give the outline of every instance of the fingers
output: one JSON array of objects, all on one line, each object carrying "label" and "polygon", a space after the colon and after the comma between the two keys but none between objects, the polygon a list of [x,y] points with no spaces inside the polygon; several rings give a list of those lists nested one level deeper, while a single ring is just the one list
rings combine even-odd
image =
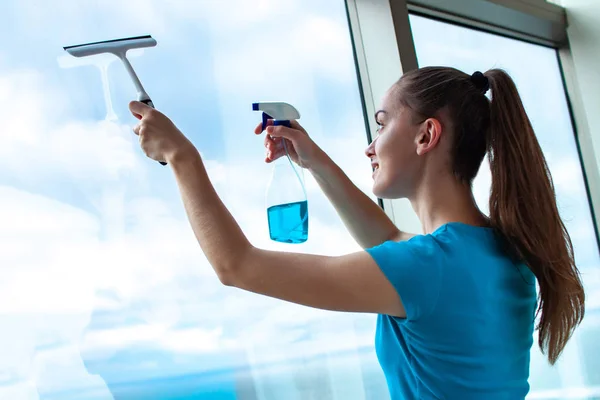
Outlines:
[{"label": "fingers", "polygon": [[269,135],[266,135],[265,142],[265,146],[267,150],[273,152],[273,151],[283,149],[283,140],[285,140],[286,139],[278,138],[272,138],[271,139]]},{"label": "fingers", "polygon": [[140,119],[145,116],[148,112],[149,110],[153,110],[154,109],[145,104],[138,101],[131,101],[129,104],[129,108],[131,112],[136,118]]},{"label": "fingers", "polygon": [[[274,126],[273,124],[273,120],[268,120],[266,130],[267,134],[264,139],[264,144],[267,150],[265,162],[270,163],[285,155],[285,149],[283,145],[284,140],[288,140],[288,147],[294,144],[302,133],[307,134],[306,132],[298,122],[294,120],[290,121],[291,128],[282,125]],[[262,122],[255,127],[254,134],[260,134],[263,132],[262,127]]]},{"label": "fingers", "polygon": [[[255,134],[260,134],[263,132],[262,123],[259,123],[255,129],[255,131],[254,129]],[[274,120],[270,119],[268,120],[267,121],[267,126],[271,126],[273,125],[273,121]]]},{"label": "fingers", "polygon": [[290,122],[291,128],[299,130],[306,134],[308,134],[304,128],[296,121],[298,120],[290,120]]},{"label": "fingers", "polygon": [[275,138],[281,137],[293,141],[297,136],[298,130],[293,128],[289,128],[285,126],[279,125],[281,126],[271,126],[267,127],[267,134]]},{"label": "fingers", "polygon": [[265,160],[268,163],[272,162],[278,159],[286,154],[284,148],[279,148],[281,149],[276,149],[272,151],[268,151]]},{"label": "fingers", "polygon": [[[269,134],[265,135],[264,144],[267,148],[274,143],[273,139]],[[255,133],[259,134],[262,133],[262,123],[261,123],[255,128]],[[274,120],[270,119],[267,122],[267,130],[269,126],[273,126],[273,121]]]},{"label": "fingers", "polygon": [[268,134],[266,135],[265,136],[264,143],[266,147],[277,145],[280,147],[282,146],[283,137],[278,137]]},{"label": "fingers", "polygon": [[267,147],[271,146],[275,143],[273,139],[270,135],[265,135],[264,142],[265,147]]},{"label": "fingers", "polygon": [[[275,127],[273,124],[273,119],[268,119],[266,130],[268,134],[266,135],[264,140],[265,146],[272,142],[274,138],[284,137],[292,141],[292,137],[289,135],[295,135],[296,131],[300,130],[302,133],[306,134],[306,132],[298,122],[294,120],[290,121],[291,128],[280,125]],[[260,123],[255,127],[254,132],[256,134],[260,134],[263,132],[262,127],[262,123]]]},{"label": "fingers", "polygon": [[269,126],[267,129],[267,134],[265,140],[265,146],[270,153],[276,154],[280,151],[284,151],[284,141],[288,141],[288,148],[290,145],[295,146],[297,141],[299,137],[298,134],[301,133],[297,130],[283,126]]},{"label": "fingers", "polygon": [[[307,133],[301,125],[295,120],[290,120],[290,124],[292,129],[300,130],[301,131],[306,134]],[[262,123],[260,123],[255,127],[254,132],[256,134],[260,134],[263,132]],[[272,119],[268,119],[267,122],[267,129],[269,126],[273,126],[274,122]]]}]

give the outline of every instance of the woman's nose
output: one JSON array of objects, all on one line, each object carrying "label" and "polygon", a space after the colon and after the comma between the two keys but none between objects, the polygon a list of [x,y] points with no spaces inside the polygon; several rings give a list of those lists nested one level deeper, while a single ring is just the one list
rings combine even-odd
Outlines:
[{"label": "woman's nose", "polygon": [[375,141],[378,139],[374,139],[365,150],[365,154],[368,158],[372,158],[375,154]]}]

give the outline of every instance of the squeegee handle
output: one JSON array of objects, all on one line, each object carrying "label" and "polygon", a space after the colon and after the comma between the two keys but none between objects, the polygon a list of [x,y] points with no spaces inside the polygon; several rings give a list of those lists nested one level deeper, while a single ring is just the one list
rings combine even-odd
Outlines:
[{"label": "squeegee handle", "polygon": [[[152,101],[148,98],[149,99],[144,99],[139,101],[149,106],[150,107],[155,108],[155,107]],[[162,161],[159,161],[160,164],[164,166],[165,165],[167,165],[167,163]]]}]

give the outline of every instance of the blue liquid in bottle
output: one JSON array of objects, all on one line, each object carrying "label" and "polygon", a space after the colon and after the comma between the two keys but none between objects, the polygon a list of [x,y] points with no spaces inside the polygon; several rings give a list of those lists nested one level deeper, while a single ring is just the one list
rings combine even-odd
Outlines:
[{"label": "blue liquid in bottle", "polygon": [[286,243],[302,243],[306,241],[308,236],[308,211],[307,200],[303,201],[272,206],[267,209],[270,238],[275,241]]}]

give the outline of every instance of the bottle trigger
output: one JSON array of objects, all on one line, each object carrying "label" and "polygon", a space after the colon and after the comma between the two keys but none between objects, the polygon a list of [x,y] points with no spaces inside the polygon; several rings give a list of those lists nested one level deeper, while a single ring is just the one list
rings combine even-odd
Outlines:
[{"label": "bottle trigger", "polygon": [[262,118],[262,129],[263,131],[267,128],[268,120],[270,119],[274,119],[271,116],[264,112],[263,111]]},{"label": "bottle trigger", "polygon": [[274,126],[282,126],[291,127],[291,125],[290,120],[275,120],[274,122]]}]

